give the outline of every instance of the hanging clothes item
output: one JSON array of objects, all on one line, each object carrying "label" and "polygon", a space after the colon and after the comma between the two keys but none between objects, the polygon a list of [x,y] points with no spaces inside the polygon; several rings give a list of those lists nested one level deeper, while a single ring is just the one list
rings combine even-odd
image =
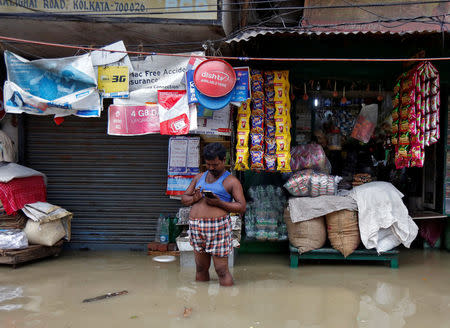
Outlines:
[{"label": "hanging clothes item", "polygon": [[17,154],[15,148],[14,143],[6,133],[1,130],[0,131],[0,161],[11,162],[16,162],[17,160]]}]

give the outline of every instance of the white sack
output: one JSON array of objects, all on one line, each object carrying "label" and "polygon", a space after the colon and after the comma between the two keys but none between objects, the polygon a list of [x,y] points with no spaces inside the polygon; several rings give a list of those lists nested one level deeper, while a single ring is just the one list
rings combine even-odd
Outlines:
[{"label": "white sack", "polygon": [[418,231],[418,227],[409,215],[406,206],[402,203],[403,194],[396,189],[392,184],[385,182],[371,182],[354,188],[351,192],[350,196],[357,202],[359,214],[359,225],[362,242],[367,249],[375,248],[380,253],[390,250],[401,244],[409,248],[412,242],[416,238]]},{"label": "white sack", "polygon": [[305,197],[293,197],[289,198],[289,207],[291,220],[293,223],[305,221],[309,220],[313,218],[320,217],[333,212],[346,209],[352,211],[357,211],[357,205],[353,198],[349,197],[333,196],[320,196],[315,198]]},{"label": "white sack", "polygon": [[4,165],[0,165],[0,183],[7,183],[12,180],[16,178],[22,178],[34,176],[43,176],[45,184],[47,183],[46,175],[40,172],[24,166],[18,164],[12,163]]}]

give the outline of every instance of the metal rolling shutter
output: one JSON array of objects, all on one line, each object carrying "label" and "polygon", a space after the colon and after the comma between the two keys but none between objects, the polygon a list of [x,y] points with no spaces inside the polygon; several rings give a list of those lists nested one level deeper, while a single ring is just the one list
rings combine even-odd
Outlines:
[{"label": "metal rolling shutter", "polygon": [[77,247],[102,248],[143,248],[149,241],[153,241],[158,217],[160,213],[174,214],[181,205],[179,201],[171,200],[165,195],[166,181],[168,136],[150,135],[134,137],[116,137],[107,135],[107,117],[91,119],[68,117],[61,126],[56,126],[51,118],[27,115],[25,121],[25,165],[42,172],[48,176],[48,202],[61,206],[74,213],[72,224],[72,246]]}]

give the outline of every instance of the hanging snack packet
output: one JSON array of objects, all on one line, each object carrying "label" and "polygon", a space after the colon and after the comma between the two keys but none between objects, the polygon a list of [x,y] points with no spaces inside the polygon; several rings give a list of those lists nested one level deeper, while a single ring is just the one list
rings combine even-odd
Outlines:
[{"label": "hanging snack packet", "polygon": [[414,146],[416,147],[411,147],[411,157],[410,166],[413,167],[423,167],[424,164],[425,154],[424,150],[419,146]]},{"label": "hanging snack packet", "polygon": [[241,103],[241,105],[238,110],[238,114],[244,114],[250,116],[251,112],[251,108],[250,104],[251,100],[249,99],[244,102]]},{"label": "hanging snack packet", "polygon": [[393,121],[392,128],[392,133],[394,134],[398,134],[399,130],[399,121],[397,120],[398,121]]},{"label": "hanging snack packet", "polygon": [[249,131],[250,129],[250,116],[246,114],[238,114],[237,120],[238,122],[237,130],[244,131]]},{"label": "hanging snack packet", "polygon": [[288,84],[289,82],[289,71],[274,71],[274,84]]},{"label": "hanging snack packet", "polygon": [[397,95],[399,93],[401,86],[401,79],[398,79],[396,82],[396,83],[393,90],[394,95]]},{"label": "hanging snack packet", "polygon": [[236,159],[235,170],[242,171],[247,170],[249,169],[248,162],[249,152],[247,147],[237,147],[236,150]]},{"label": "hanging snack packet", "polygon": [[253,99],[253,105],[252,114],[257,115],[264,115],[264,100],[262,99]]},{"label": "hanging snack packet", "polygon": [[290,133],[289,132],[290,127],[289,125],[286,117],[278,117],[280,118],[275,118],[276,134],[277,135],[281,135]]},{"label": "hanging snack packet", "polygon": [[251,150],[256,150],[263,151],[264,149],[264,137],[263,133],[257,133],[253,132],[250,134],[251,144]]},{"label": "hanging snack packet", "polygon": [[276,171],[277,156],[275,155],[266,154],[265,157],[265,166],[267,171]]},{"label": "hanging snack packet", "polygon": [[398,140],[400,146],[406,146],[410,145],[410,132],[400,132],[399,138],[399,142]]},{"label": "hanging snack packet", "polygon": [[254,170],[264,170],[264,166],[263,162],[264,152],[262,151],[256,150],[252,150],[250,151],[251,161],[251,169]]},{"label": "hanging snack packet", "polygon": [[284,85],[282,86],[275,85],[274,88],[275,97],[274,98],[275,101],[283,101],[286,105],[289,97],[287,89]]},{"label": "hanging snack packet", "polygon": [[399,126],[400,132],[409,132],[409,121],[406,119],[404,119],[400,121]]},{"label": "hanging snack packet", "polygon": [[263,92],[263,83],[261,81],[255,80],[252,79],[251,84],[251,86],[252,94],[256,92]]},{"label": "hanging snack packet", "polygon": [[249,131],[247,130],[242,131],[238,130],[237,133],[237,147],[248,147],[248,145]]},{"label": "hanging snack packet", "polygon": [[265,143],[266,141],[266,153],[270,155],[274,155],[276,154],[277,146],[275,139],[276,138],[266,138]]},{"label": "hanging snack packet", "polygon": [[265,91],[265,96],[266,106],[267,104],[271,104],[273,105],[275,101],[275,91],[273,87],[274,86],[272,86],[266,87]]},{"label": "hanging snack packet", "polygon": [[275,110],[276,112],[275,106],[272,104],[266,104],[266,120],[270,121],[274,119],[275,115]]},{"label": "hanging snack packet", "polygon": [[277,170],[281,172],[291,172],[290,164],[291,156],[290,158],[290,153],[286,151],[286,152],[277,153]]},{"label": "hanging snack packet", "polygon": [[397,107],[395,107],[392,112],[392,120],[395,121],[399,118],[399,108]]},{"label": "hanging snack packet", "polygon": [[277,146],[277,153],[282,152],[289,152],[290,150],[290,136],[286,135],[279,135],[281,136],[276,136],[275,138]]},{"label": "hanging snack packet", "polygon": [[266,125],[265,136],[267,138],[275,138],[276,130],[276,128],[274,120],[272,121],[268,121]]},{"label": "hanging snack packet", "polygon": [[393,133],[391,140],[392,145],[396,146],[397,144],[398,146],[398,142],[399,134],[397,131],[397,133]]},{"label": "hanging snack packet", "polygon": [[267,85],[273,85],[275,77],[275,75],[273,71],[264,71],[264,83]]},{"label": "hanging snack packet", "polygon": [[264,117],[262,116],[256,116],[252,115],[251,118],[251,131],[253,132],[260,133],[264,133]]}]

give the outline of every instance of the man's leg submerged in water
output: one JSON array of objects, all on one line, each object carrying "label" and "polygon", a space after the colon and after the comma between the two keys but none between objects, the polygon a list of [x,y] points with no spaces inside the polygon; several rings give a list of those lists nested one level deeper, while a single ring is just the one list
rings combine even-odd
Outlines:
[{"label": "man's leg submerged in water", "polygon": [[206,253],[202,253],[195,251],[194,251],[196,266],[196,281],[208,281],[210,280],[209,271],[211,260],[211,255],[210,255]]},{"label": "man's leg submerged in water", "polygon": [[233,279],[230,272],[229,273],[228,262],[228,257],[221,257],[213,256],[213,259],[215,270],[219,278],[219,282],[221,286],[232,286],[233,284]]}]

